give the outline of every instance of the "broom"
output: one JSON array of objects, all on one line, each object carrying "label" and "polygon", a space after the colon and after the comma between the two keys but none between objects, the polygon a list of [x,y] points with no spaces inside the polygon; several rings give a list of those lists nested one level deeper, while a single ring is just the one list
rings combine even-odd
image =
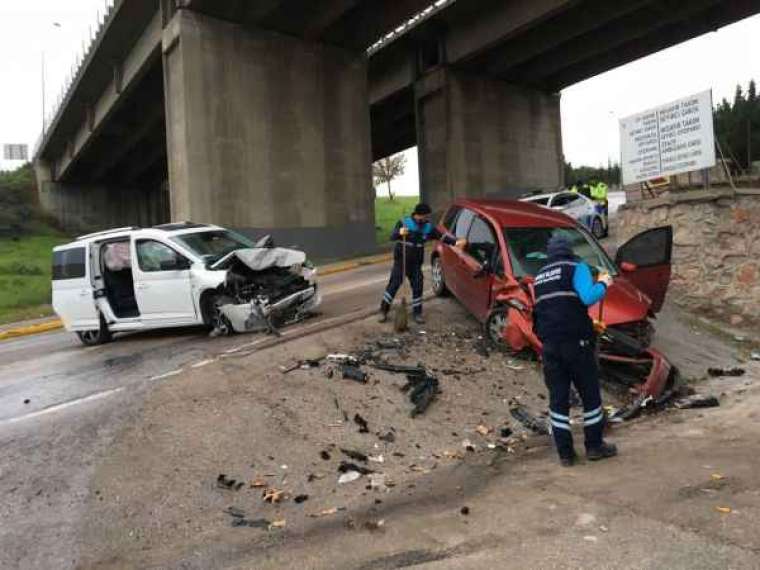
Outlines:
[{"label": "broom", "polygon": [[402,277],[402,296],[401,303],[396,305],[394,309],[394,330],[399,333],[408,330],[408,316],[406,292],[407,271],[406,262],[406,235],[402,235],[402,268],[403,272]]}]

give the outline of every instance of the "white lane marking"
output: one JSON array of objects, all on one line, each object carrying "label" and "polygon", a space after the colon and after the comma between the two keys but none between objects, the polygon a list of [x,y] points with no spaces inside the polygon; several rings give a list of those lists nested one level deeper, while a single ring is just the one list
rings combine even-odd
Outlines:
[{"label": "white lane marking", "polygon": [[59,404],[53,405],[43,409],[20,416],[10,418],[0,421],[0,425],[14,423],[52,413],[71,407],[106,397],[122,391],[126,387],[121,387],[113,389],[99,392],[80,398]]},{"label": "white lane marking", "polygon": [[149,381],[153,381],[162,379],[174,376],[179,374],[183,372],[183,368],[180,368],[160,375],[154,376],[148,379]]},{"label": "white lane marking", "polygon": [[209,359],[201,361],[191,365],[190,367],[194,369],[203,367],[216,361],[216,358],[211,358],[213,359]]}]

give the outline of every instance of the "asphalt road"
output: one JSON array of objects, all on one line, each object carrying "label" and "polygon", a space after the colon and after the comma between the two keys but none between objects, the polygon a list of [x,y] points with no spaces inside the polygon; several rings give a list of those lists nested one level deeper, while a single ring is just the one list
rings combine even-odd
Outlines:
[{"label": "asphalt road", "polygon": [[[253,334],[211,339],[202,328],[181,328],[118,335],[113,343],[95,347],[84,347],[73,334],[59,331],[0,342],[0,431],[10,424],[34,425],[36,420],[51,414],[58,414],[84,403],[108,398],[132,384],[162,377],[184,367],[193,366],[231,350],[242,349],[264,340],[264,335]],[[323,298],[319,316],[304,323],[287,328],[285,336],[296,335],[333,319],[375,306],[378,302],[388,277],[389,265],[384,263],[326,276],[320,280]]]}]

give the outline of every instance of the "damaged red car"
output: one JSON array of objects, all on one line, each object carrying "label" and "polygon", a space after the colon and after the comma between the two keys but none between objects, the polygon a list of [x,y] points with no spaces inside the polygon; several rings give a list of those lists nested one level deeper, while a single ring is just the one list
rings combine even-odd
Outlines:
[{"label": "damaged red car", "polygon": [[675,369],[662,354],[650,346],[654,331],[652,321],[663,306],[670,278],[672,247],[672,226],[646,230],[618,248],[614,262],[594,237],[582,226],[567,215],[531,203],[496,199],[459,199],[448,208],[439,225],[440,230],[468,240],[468,244],[464,251],[438,242],[431,258],[433,290],[439,297],[451,293],[482,323],[489,338],[515,352],[530,350],[540,354],[542,346],[533,331],[533,277],[547,261],[546,248],[549,238],[556,233],[562,234],[571,242],[575,254],[596,271],[605,271],[614,277],[603,302],[588,308],[590,316],[600,324],[600,366],[602,378],[642,397],[660,398],[673,384]]}]

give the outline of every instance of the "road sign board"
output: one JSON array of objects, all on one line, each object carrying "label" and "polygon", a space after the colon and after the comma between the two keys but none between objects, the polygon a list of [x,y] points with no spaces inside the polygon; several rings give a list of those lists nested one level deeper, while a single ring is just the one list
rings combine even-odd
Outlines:
[{"label": "road sign board", "polygon": [[3,158],[6,160],[28,160],[28,146],[25,144],[3,144]]},{"label": "road sign board", "polygon": [[711,167],[716,164],[712,107],[712,92],[708,90],[620,120],[621,154],[623,184],[640,182],[662,176],[668,176]]}]

